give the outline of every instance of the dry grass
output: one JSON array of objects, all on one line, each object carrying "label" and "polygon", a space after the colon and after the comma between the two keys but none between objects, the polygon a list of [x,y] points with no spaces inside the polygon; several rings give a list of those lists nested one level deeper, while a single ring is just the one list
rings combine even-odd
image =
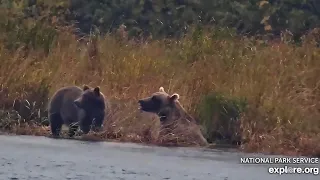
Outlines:
[{"label": "dry grass", "polygon": [[[161,85],[171,93],[176,92],[180,94],[180,102],[188,112],[197,117],[196,107],[201,97],[211,91],[222,92],[227,95],[246,98],[249,104],[248,110],[244,113],[241,119],[242,137],[248,141],[243,147],[247,151],[290,154],[319,155],[320,151],[320,50],[310,42],[306,42],[300,47],[292,46],[281,43],[269,45],[259,45],[258,41],[236,38],[221,40],[209,34],[202,36],[196,40],[189,36],[180,41],[152,41],[142,44],[137,44],[115,40],[112,36],[100,37],[93,52],[89,47],[78,42],[73,35],[66,32],[59,35],[56,45],[47,56],[39,51],[32,51],[26,54],[21,48],[14,52],[8,52],[0,42],[0,77],[2,106],[7,107],[13,102],[14,98],[27,98],[33,101],[42,101],[38,89],[44,86],[49,88],[49,95],[63,86],[74,84],[78,85],[87,84],[93,86],[99,85],[110,102],[111,108],[104,132],[90,136],[103,139],[108,138],[129,141],[149,143],[157,143],[157,118],[150,116],[143,116],[137,113],[137,100],[158,90]],[[49,132],[42,128],[29,127],[25,128],[33,134],[46,134]],[[170,138],[165,142],[171,142],[175,139],[175,143],[195,145],[193,142],[180,142],[180,138]],[[11,131],[27,134],[22,128],[16,128]],[[159,137],[163,140],[167,137]]]}]

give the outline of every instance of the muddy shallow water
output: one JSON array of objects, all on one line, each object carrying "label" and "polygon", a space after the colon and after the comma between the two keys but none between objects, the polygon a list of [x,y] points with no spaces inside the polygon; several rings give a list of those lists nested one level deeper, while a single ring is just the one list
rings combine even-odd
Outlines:
[{"label": "muddy shallow water", "polygon": [[[275,165],[240,164],[240,157],[252,157],[252,154],[246,154],[233,151],[221,150],[211,150],[188,148],[172,148],[145,146],[130,143],[88,142],[71,140],[53,139],[45,137],[19,136],[8,136],[0,135],[0,180],[29,180],[33,179],[46,180],[61,180],[65,179],[84,180],[152,180],[164,179],[169,180],[257,180],[282,179],[287,180],[307,178],[308,180],[315,179],[319,179],[319,175],[303,174],[299,175],[295,174],[272,175],[268,173],[268,167],[275,167]],[[313,166],[319,167],[319,164]]]}]

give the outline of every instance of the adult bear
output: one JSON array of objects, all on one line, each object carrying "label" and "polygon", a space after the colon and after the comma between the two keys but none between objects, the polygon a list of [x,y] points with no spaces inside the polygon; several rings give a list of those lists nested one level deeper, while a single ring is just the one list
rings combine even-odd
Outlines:
[{"label": "adult bear", "polygon": [[102,128],[105,115],[105,97],[100,91],[100,87],[91,88],[85,84],[82,89],[77,86],[72,86],[64,87],[56,91],[50,100],[48,106],[48,114],[51,130],[52,135],[55,137],[59,136],[63,124],[69,126],[69,130],[68,135],[71,137],[75,135],[75,132],[80,125],[80,129],[85,135],[90,131],[92,125],[94,131]]},{"label": "adult bear", "polygon": [[200,127],[195,119],[188,114],[182,106],[178,100],[180,95],[176,93],[170,95],[165,91],[163,87],[160,87],[158,92],[153,93],[148,97],[138,100],[138,102],[142,111],[152,113],[158,115],[162,126],[160,131],[163,133],[167,132],[172,134],[172,131],[175,127],[175,123],[180,123],[181,125],[186,124],[185,131],[192,131],[186,127],[192,127],[192,125],[197,125],[193,128],[192,132],[188,132],[189,135],[187,140],[195,142],[206,147],[208,144],[207,140],[203,136],[201,132]]}]

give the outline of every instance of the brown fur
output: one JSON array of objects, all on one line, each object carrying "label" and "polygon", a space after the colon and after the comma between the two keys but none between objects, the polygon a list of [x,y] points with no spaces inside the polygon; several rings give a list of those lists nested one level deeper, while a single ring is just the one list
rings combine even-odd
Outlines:
[{"label": "brown fur", "polygon": [[69,136],[73,136],[79,125],[83,133],[89,133],[92,124],[96,128],[101,128],[104,119],[105,113],[105,97],[100,91],[99,86],[93,89],[85,85],[82,89],[76,86],[64,87],[60,89],[54,94],[50,100],[48,108],[49,119],[51,128],[51,131],[54,136],[58,136],[61,129],[63,123],[69,126]]},{"label": "brown fur", "polygon": [[138,101],[140,105],[142,111],[152,113],[154,113],[158,115],[160,119],[161,125],[160,135],[163,134],[165,135],[170,134],[179,134],[184,137],[188,136],[189,140],[194,141],[201,145],[207,145],[207,141],[203,136],[198,125],[196,125],[196,121],[187,113],[178,100],[180,96],[176,93],[170,95],[165,92],[163,87],[160,87],[158,92],[153,93],[150,97],[145,98]]}]

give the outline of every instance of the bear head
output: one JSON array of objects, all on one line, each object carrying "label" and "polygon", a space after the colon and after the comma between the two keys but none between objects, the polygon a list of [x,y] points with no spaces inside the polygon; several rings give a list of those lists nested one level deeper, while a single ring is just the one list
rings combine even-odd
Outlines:
[{"label": "bear head", "polygon": [[85,85],[83,88],[83,93],[74,102],[77,107],[83,109],[85,112],[85,124],[92,124],[93,129],[94,131],[98,131],[102,129],[105,115],[105,106],[106,108],[105,101],[105,96],[100,91],[100,87],[91,88]]},{"label": "bear head", "polygon": [[160,87],[158,92],[153,93],[150,97],[144,98],[137,101],[140,105],[140,109],[143,111],[157,114],[160,118],[161,122],[165,121],[170,115],[178,110],[177,108],[179,96],[179,94],[175,93],[171,95],[165,92],[163,87]]}]

